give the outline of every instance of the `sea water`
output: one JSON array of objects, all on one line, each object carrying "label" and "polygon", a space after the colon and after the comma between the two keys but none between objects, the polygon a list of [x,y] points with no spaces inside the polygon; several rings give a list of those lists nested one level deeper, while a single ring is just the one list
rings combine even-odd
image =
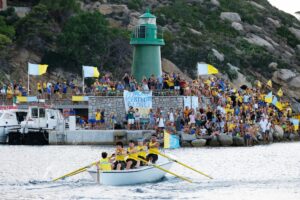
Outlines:
[{"label": "sea water", "polygon": [[176,164],[170,170],[194,181],[189,183],[169,175],[161,182],[119,187],[98,185],[91,179],[88,173],[82,173],[64,180],[54,182],[50,180],[100,159],[101,151],[113,152],[113,147],[91,146],[0,146],[0,199],[49,199],[53,200],[58,199],[179,199],[207,199],[238,200],[247,199],[251,200],[258,199],[295,199],[300,200],[300,143],[283,143],[269,145],[250,147],[204,148],[182,148],[174,150],[167,150],[163,153],[175,155],[177,159],[210,175],[215,179],[210,180],[203,176]]}]

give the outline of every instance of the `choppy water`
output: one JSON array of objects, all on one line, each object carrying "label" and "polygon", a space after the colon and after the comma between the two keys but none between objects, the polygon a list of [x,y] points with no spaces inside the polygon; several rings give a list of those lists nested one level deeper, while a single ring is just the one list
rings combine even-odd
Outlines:
[{"label": "choppy water", "polygon": [[0,199],[220,199],[224,200],[259,199],[300,199],[300,143],[286,143],[264,146],[258,146],[246,148],[186,148],[164,152],[176,155],[178,159],[195,167],[213,176],[215,180],[209,180],[204,177],[175,164],[171,170],[191,179],[195,182],[191,184],[167,175],[166,180],[158,183],[119,187],[105,186],[99,186],[92,181],[87,173],[83,173],[65,180],[53,183],[49,180],[95,161],[103,150],[110,152],[113,148],[94,146],[44,146],[40,147],[26,146],[0,146]]}]

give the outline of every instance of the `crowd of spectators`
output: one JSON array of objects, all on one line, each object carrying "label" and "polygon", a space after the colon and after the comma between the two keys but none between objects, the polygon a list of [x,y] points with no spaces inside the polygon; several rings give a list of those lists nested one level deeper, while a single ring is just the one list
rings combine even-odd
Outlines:
[{"label": "crowd of spectators", "polygon": [[9,83],[3,84],[0,88],[2,99],[10,100],[17,96],[30,96],[37,96],[40,98],[49,99],[71,99],[71,96],[78,95],[112,96],[116,95],[121,96],[124,90],[135,91],[137,90],[145,92],[151,90],[158,95],[190,95],[193,86],[192,82],[185,79],[179,74],[173,73],[166,73],[159,77],[153,75],[149,78],[144,77],[140,83],[135,78],[126,73],[121,80],[114,80],[109,72],[101,77],[96,79],[91,84],[88,80],[89,84],[85,84],[84,88],[81,81],[75,80],[67,80],[59,82],[47,81],[39,81],[34,85],[30,84],[30,91],[28,92],[27,84],[21,81],[14,81]]},{"label": "crowd of spectators", "polygon": [[[139,129],[143,128],[156,129],[159,134],[165,129],[171,132],[176,132],[181,131],[188,134],[195,134],[200,137],[213,136],[223,133],[244,137],[248,144],[250,145],[260,137],[267,143],[270,130],[276,125],[281,126],[286,136],[298,132],[290,121],[292,114],[292,110],[289,102],[281,100],[282,106],[282,110],[271,104],[265,102],[265,96],[271,89],[266,86],[262,87],[260,86],[235,88],[227,81],[220,78],[212,77],[204,79],[201,78],[191,81],[186,80],[176,73],[164,74],[160,77],[143,78],[139,84],[133,77],[128,74],[124,75],[121,81],[112,80],[111,74],[107,74],[98,79],[95,79],[94,83],[86,86],[84,93],[79,83],[72,80],[54,83],[50,82],[38,82],[35,91],[30,91],[31,95],[35,94],[41,98],[68,98],[73,95],[91,94],[96,95],[106,95],[113,92],[122,94],[123,90],[136,91],[134,90],[149,91],[172,91],[171,95],[198,96],[200,108],[174,108],[167,110],[160,108],[154,111],[150,109],[147,119],[142,118],[138,108],[130,108],[127,113],[126,117],[128,129]],[[2,85],[1,90],[2,98],[11,99],[15,96],[27,96],[28,92],[23,83],[15,81],[11,83]],[[104,111],[99,111],[97,118],[95,122],[99,122],[99,126],[105,123]],[[111,129],[117,123],[115,113],[109,113],[109,122]],[[209,99],[209,103],[204,103],[202,99]],[[145,120],[147,123],[141,123],[141,120]]]},{"label": "crowd of spectators", "polygon": [[[288,101],[281,100],[282,106],[280,110],[273,104],[265,102],[265,97],[271,88],[258,86],[252,88],[244,86],[237,89],[233,88],[228,82],[217,78],[211,78],[207,79],[198,79],[189,84],[189,88],[184,88],[184,92],[194,95],[199,96],[199,108],[193,108],[185,107],[184,109],[176,108],[167,110],[160,108],[154,111],[150,110],[148,116],[148,121],[147,128],[154,129],[159,133],[163,133],[165,129],[172,133],[183,132],[187,134],[195,134],[200,138],[210,138],[224,133],[233,136],[243,137],[247,145],[251,145],[259,140],[263,140],[267,144],[269,141],[270,131],[275,129],[275,125],[279,126],[283,129],[285,138],[289,138],[289,134],[299,134],[299,132],[290,120],[292,117],[292,110]],[[135,126],[135,108],[131,108],[128,112],[128,117],[129,129]],[[140,129],[140,119],[138,116],[135,128]],[[208,104],[201,103],[203,97],[210,100]]]}]

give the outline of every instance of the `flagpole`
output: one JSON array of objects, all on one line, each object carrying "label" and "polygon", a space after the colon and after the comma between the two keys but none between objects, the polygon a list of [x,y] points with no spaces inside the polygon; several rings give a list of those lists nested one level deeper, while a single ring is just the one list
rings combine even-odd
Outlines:
[{"label": "flagpole", "polygon": [[83,85],[82,89],[84,90],[82,92],[84,95],[85,91],[85,82],[84,78],[85,80],[84,75],[84,69],[82,67],[82,75],[83,81]]},{"label": "flagpole", "polygon": [[29,82],[30,76],[28,71],[28,82],[27,87],[28,85],[27,89],[28,87],[28,95],[26,96],[29,96],[30,92],[29,86]]}]

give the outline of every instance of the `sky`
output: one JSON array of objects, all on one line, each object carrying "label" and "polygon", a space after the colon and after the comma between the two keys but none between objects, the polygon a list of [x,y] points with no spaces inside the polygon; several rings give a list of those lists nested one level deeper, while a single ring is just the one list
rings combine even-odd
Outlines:
[{"label": "sky", "polygon": [[271,4],[279,9],[294,15],[296,16],[295,12],[298,11],[300,11],[300,0],[268,0]]}]

